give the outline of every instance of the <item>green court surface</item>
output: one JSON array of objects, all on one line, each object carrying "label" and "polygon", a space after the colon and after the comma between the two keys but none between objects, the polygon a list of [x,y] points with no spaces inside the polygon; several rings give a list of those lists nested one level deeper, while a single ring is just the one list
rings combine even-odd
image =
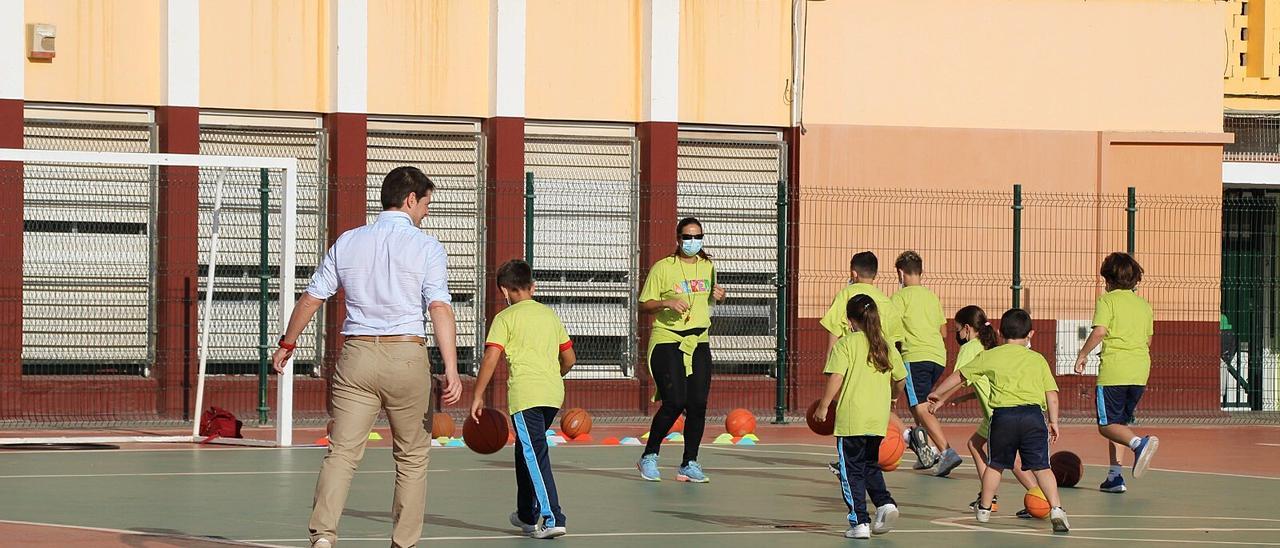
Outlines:
[{"label": "green court surface", "polygon": [[[53,544],[76,546],[204,546],[223,538],[232,544],[306,546],[305,529],[322,449],[179,449],[0,453],[0,545]],[[846,512],[838,484],[825,465],[833,451],[827,445],[799,443],[704,447],[701,460],[713,482],[699,486],[673,481],[679,446],[665,449],[662,483],[640,481],[634,467],[639,447],[559,446],[551,452],[570,533],[555,545],[588,546],[841,546],[861,542],[843,538]],[[979,525],[966,508],[978,489],[974,469],[968,463],[946,480],[911,472],[909,452],[900,469],[886,476],[903,515],[894,532],[871,540],[878,545],[1015,546],[1045,543],[1079,546],[1118,546],[1133,542],[1187,545],[1280,545],[1280,516],[1276,516],[1278,477],[1155,470],[1130,484],[1130,493],[1112,496],[1093,489],[1104,468],[1091,465],[1080,488],[1063,489],[1064,508],[1071,514],[1072,532],[1053,535],[1047,521],[1013,519],[1023,491],[1007,477],[1000,510],[989,524]],[[545,542],[518,537],[506,520],[515,505],[512,449],[484,457],[462,449],[432,449],[423,546],[512,546]],[[372,447],[354,481],[341,527],[339,546],[386,546],[389,542],[392,463],[387,447]]]}]

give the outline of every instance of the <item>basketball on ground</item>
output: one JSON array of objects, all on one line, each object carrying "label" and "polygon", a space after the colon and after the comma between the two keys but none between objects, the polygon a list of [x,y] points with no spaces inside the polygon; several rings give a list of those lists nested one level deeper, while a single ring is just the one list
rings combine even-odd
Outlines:
[{"label": "basketball on ground", "polygon": [[1050,513],[1050,505],[1042,490],[1038,486],[1028,491],[1024,496],[1024,506],[1029,513],[1034,517],[1038,519],[1044,519],[1048,517]]},{"label": "basketball on ground", "polygon": [[591,415],[583,409],[579,408],[571,408],[565,412],[561,419],[561,430],[563,434],[571,439],[590,432],[593,423]]},{"label": "basketball on ground", "polygon": [[734,410],[729,413],[725,421],[726,431],[734,437],[740,437],[754,433],[756,426],[756,421],[755,417],[749,410],[740,408]]},{"label": "basketball on ground", "polygon": [[906,444],[900,431],[890,425],[886,434],[880,443],[878,460],[882,471],[892,471],[896,469],[901,458],[906,448]]},{"label": "basketball on ground", "polygon": [[1050,458],[1050,467],[1056,479],[1058,487],[1072,487],[1078,484],[1082,477],[1083,473],[1083,463],[1079,456],[1072,452],[1068,451],[1060,451],[1053,454]]},{"label": "basketball on ground", "polygon": [[431,428],[431,433],[433,438],[446,437],[452,438],[455,433],[455,424],[453,418],[448,414],[440,412],[433,413]]}]

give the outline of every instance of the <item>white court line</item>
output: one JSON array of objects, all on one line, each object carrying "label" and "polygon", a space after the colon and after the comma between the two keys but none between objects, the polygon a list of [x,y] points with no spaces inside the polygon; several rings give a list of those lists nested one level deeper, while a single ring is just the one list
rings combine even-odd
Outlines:
[{"label": "white court line", "polygon": [[195,535],[179,535],[160,533],[85,526],[81,526],[13,520],[0,520],[0,524],[7,524],[66,529],[102,532],[116,534],[142,536],[162,538],[205,541],[212,543],[220,543],[232,546],[250,546],[262,548],[289,548],[277,545],[262,543],[265,542],[194,536]]},{"label": "white court line", "polygon": [[[930,523],[986,532],[1053,538],[1132,542],[1161,542],[1185,544],[1219,544],[1223,545],[1280,546],[1280,543],[1207,540],[1159,539],[1120,537],[1083,536],[1070,533],[1054,533],[1050,531],[1034,531],[1010,529],[995,529],[975,523],[958,523],[959,520],[974,519],[970,516],[958,516],[932,520]],[[1069,518],[1080,518],[1168,519],[1186,521],[1253,521],[1280,522],[1280,519],[1241,517],[1190,516],[1128,515],[1074,515]],[[1080,531],[1138,531],[1153,532],[1164,531],[1175,532],[1198,531],[1231,531],[1231,529],[1191,528],[1144,528],[1103,528],[1097,529],[1073,528],[1071,532]],[[1252,531],[1269,532],[1278,530],[1273,528],[1241,528],[1237,532],[1247,532]],[[1011,516],[1004,516],[994,519],[1014,520],[1018,519]]]},{"label": "white court line", "polygon": [[1257,443],[1257,445],[1263,446],[1274,447],[1280,447],[1280,443]]},{"label": "white court line", "polygon": [[[223,476],[274,475],[313,475],[319,472],[318,468],[314,470],[271,471],[230,471],[208,472],[168,472],[132,473],[68,474],[2,475],[0,479],[79,478],[112,477],[148,477]],[[816,470],[824,470],[825,466],[762,466],[740,467],[706,467],[705,470],[711,471]],[[515,467],[488,467],[484,468],[438,469],[427,470],[430,473],[484,472],[505,471],[513,471]],[[568,473],[579,471],[633,471],[636,467],[573,467],[562,465],[561,472]],[[370,470],[354,472],[358,474],[393,474],[395,470]]]}]

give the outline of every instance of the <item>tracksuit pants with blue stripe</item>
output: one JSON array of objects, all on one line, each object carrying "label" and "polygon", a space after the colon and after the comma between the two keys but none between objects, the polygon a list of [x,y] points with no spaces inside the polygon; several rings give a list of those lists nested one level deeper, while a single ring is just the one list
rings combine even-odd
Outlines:
[{"label": "tracksuit pants with blue stripe", "polygon": [[849,510],[848,521],[851,526],[871,522],[867,510],[866,499],[869,494],[873,504],[878,508],[887,504],[896,504],[887,488],[879,462],[878,452],[883,436],[836,436],[840,467],[840,481],[844,500]]},{"label": "tracksuit pants with blue stripe", "polygon": [[517,514],[521,522],[533,525],[541,519],[546,527],[565,527],[566,517],[561,513],[556,486],[553,476],[546,437],[546,432],[560,409],[550,407],[535,407],[512,414],[512,421],[516,435],[515,452],[515,463],[517,486]]}]

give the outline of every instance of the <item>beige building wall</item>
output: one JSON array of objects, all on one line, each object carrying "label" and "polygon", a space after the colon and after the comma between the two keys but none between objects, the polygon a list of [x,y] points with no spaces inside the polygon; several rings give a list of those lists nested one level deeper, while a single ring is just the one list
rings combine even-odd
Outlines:
[{"label": "beige building wall", "polygon": [[786,127],[790,122],[788,96],[791,73],[791,2],[786,0],[682,0],[679,60],[679,120],[688,123]]},{"label": "beige building wall", "polygon": [[[25,19],[27,24],[42,23],[53,24],[57,26],[56,57],[51,60],[26,62],[24,93],[27,101],[135,105],[154,105],[161,101],[161,0],[120,0],[109,2],[71,0],[25,0]],[[24,42],[22,56],[27,57]]]},{"label": "beige building wall", "polygon": [[200,105],[207,108],[321,112],[328,110],[329,34],[327,3],[313,0],[220,0],[200,2]]},{"label": "beige building wall", "polygon": [[489,71],[489,2],[470,0],[402,0],[397,2],[377,1],[369,2],[368,63],[368,105],[370,113],[383,114],[488,117]]},{"label": "beige building wall", "polygon": [[526,46],[526,117],[532,119],[569,120],[636,121],[640,117],[641,78],[640,56],[642,23],[639,0],[597,0],[590,2],[575,0],[530,0],[527,5]]}]

